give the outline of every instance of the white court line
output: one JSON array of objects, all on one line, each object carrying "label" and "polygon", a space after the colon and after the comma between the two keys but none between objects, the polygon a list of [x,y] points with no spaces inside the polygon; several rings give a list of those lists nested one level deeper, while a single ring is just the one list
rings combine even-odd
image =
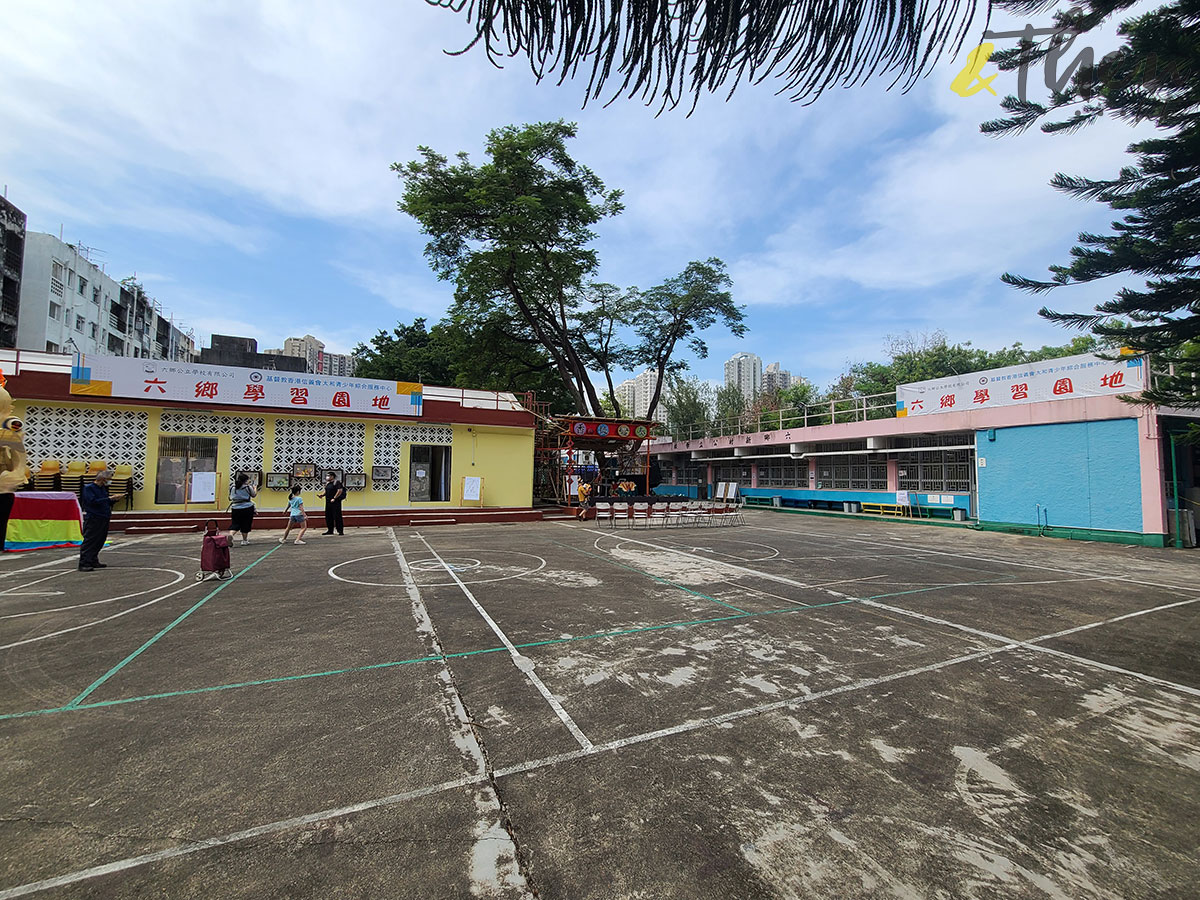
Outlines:
[{"label": "white court line", "polygon": [[[933,554],[956,558],[1036,569],[1077,576],[1093,577],[1094,573],[1030,563],[1025,563],[1007,559],[978,556],[932,549],[916,545],[904,545],[913,552]],[[895,547],[895,542],[846,537],[834,533],[801,531],[764,526],[746,525],[746,527],[801,536],[812,536],[883,547]],[[1185,585],[1167,584],[1134,579],[1124,575],[1114,574],[1103,576],[1095,576],[1096,580],[1117,580],[1132,584],[1170,589],[1200,592],[1200,588],[1195,585]]]},{"label": "white court line", "polygon": [[[835,596],[856,600],[859,604],[874,607],[1007,644],[1012,644],[1031,650],[1069,657],[1080,664],[1115,672],[1115,667],[1096,660],[1035,645],[1037,640],[1046,640],[1122,620],[1200,601],[1200,597],[1179,601],[1125,614],[1074,628],[1026,642],[949,621],[865,598],[857,598],[769,573],[763,573],[723,561],[715,560],[647,542],[637,541],[651,547],[674,552],[696,559],[741,570],[750,574],[807,589],[817,589]],[[1124,674],[1161,686],[1175,688],[1185,693],[1200,695],[1196,689],[1130,670],[1122,670]],[[952,584],[943,586],[949,588],[979,584],[975,583]],[[1089,576],[1086,580],[1108,580],[1106,576]],[[998,586],[1007,586],[1009,582],[994,582]],[[555,523],[572,528],[578,527],[567,523]],[[1049,567],[1031,566],[1038,569]]]},{"label": "white court line", "polygon": [[131,608],[101,619],[38,636],[0,646],[0,651],[42,641],[65,634],[99,625],[127,615],[152,605],[196,586],[200,582],[192,582],[179,589]]},{"label": "white court line", "polygon": [[32,586],[66,574],[71,570],[59,572],[33,580],[22,585],[13,587],[0,592],[0,596],[8,595],[14,592],[23,590]]},{"label": "white court line", "polygon": [[169,572],[175,575],[174,579],[163,585],[155,586],[151,588],[115,597],[68,606],[17,613],[0,616],[0,620],[4,620],[23,617],[67,611],[127,599],[167,588],[176,584],[186,576],[176,570],[172,570],[158,567],[138,567],[138,571],[154,571]]},{"label": "white court line", "polygon": [[26,884],[0,891],[0,900],[7,900],[100,877],[197,852],[229,845],[318,823],[331,818],[338,818],[476,784],[488,779],[484,774],[464,777],[423,788],[342,807],[262,825],[220,837],[206,839],[189,843],[186,847],[171,848],[94,867],[65,875]]},{"label": "white court line", "polygon": [[445,563],[424,537],[418,533],[416,537],[424,543],[427,549],[457,584],[476,610],[506,647],[516,667],[523,672],[545,699],[558,717],[585,751],[591,751],[594,745],[580,729],[563,707],[560,702],[549,690],[534,671],[534,663],[529,657],[523,656],[498,625],[490,616],[453,569]]},{"label": "white court line", "polygon": [[[0,900],[6,900],[208,850],[299,828],[365,811],[398,805],[407,801],[480,784],[488,780],[486,775],[474,775],[448,781],[428,787],[282,820],[222,836],[191,842],[187,845],[124,859],[0,891]],[[811,694],[803,694],[703,719],[687,721],[679,725],[627,737],[585,749],[571,751],[495,770],[495,778],[523,774],[607,751],[616,751],[631,746],[723,724],[789,707],[795,707],[983,658],[1012,649],[1009,645],[979,651],[890,675],[861,680]]]},{"label": "white court line", "polygon": [[1071,660],[1079,664],[1129,676],[1148,683],[1200,697],[1200,690],[1192,687],[1139,672],[1118,667],[1096,660],[1052,648],[1041,646],[1039,642],[1106,625],[1129,618],[1163,610],[1200,602],[1200,597],[1168,604],[1118,616],[1035,638],[1029,641],[1021,641],[899,607],[864,599],[860,603],[896,614],[951,628],[980,637],[1014,644],[1023,649],[1052,655]]},{"label": "white court line", "polygon": [[[78,548],[57,548],[72,550],[70,554],[45,562],[7,572],[0,573],[0,579],[9,578],[21,573],[36,570],[77,560],[78,556],[77,552]],[[148,535],[143,537],[122,541],[109,548],[102,548],[102,550],[117,550],[138,543],[150,540],[159,535]]]}]

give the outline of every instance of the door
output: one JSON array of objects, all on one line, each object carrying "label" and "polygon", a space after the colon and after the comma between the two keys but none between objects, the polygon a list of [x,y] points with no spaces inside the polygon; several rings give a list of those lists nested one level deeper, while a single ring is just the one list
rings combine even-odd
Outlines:
[{"label": "door", "polygon": [[429,502],[431,498],[431,489],[432,479],[431,475],[432,457],[430,446],[412,445],[410,455],[409,502]]},{"label": "door", "polygon": [[195,472],[216,472],[218,449],[218,440],[214,437],[180,436],[165,436],[159,438],[155,493],[155,504],[184,504],[189,474]]}]

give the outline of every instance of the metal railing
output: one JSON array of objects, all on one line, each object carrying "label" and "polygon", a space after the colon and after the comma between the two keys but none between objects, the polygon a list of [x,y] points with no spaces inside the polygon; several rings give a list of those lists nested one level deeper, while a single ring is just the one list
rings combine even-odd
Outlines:
[{"label": "metal railing", "polygon": [[896,393],[892,392],[823,401],[815,404],[771,410],[712,420],[691,426],[672,436],[675,442],[695,439],[804,428],[815,426],[890,418],[895,418]]}]

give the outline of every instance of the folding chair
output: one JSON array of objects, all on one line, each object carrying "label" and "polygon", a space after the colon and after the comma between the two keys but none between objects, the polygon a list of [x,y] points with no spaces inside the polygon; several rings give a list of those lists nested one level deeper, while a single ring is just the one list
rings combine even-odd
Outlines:
[{"label": "folding chair", "polygon": [[119,464],[114,467],[113,475],[109,483],[109,494],[110,498],[124,499],[127,510],[132,507],[132,466],[128,464]]},{"label": "folding chair", "polygon": [[611,527],[615,527],[615,511],[612,503],[605,501],[597,501],[595,505],[596,513],[596,522],[598,528],[602,520],[607,521]]},{"label": "folding chair", "polygon": [[656,523],[663,526],[668,525],[670,513],[670,508],[669,504],[663,503],[655,503],[649,507],[647,521],[648,526]]},{"label": "folding chair", "polygon": [[81,460],[70,460],[67,464],[65,473],[60,477],[61,491],[71,491],[77,494],[81,493],[83,479],[87,469],[87,463]]},{"label": "folding chair", "polygon": [[96,476],[108,468],[108,464],[101,460],[92,460],[88,466],[87,470],[82,479],[81,487],[94,482]]},{"label": "folding chair", "polygon": [[628,521],[629,527],[637,527],[638,521],[645,522],[648,526],[650,513],[649,508],[649,504],[645,502],[636,502],[632,504],[632,514]]},{"label": "folding chair", "polygon": [[43,460],[40,469],[34,476],[34,489],[38,491],[55,491],[59,489],[59,482],[63,464],[57,460]]}]

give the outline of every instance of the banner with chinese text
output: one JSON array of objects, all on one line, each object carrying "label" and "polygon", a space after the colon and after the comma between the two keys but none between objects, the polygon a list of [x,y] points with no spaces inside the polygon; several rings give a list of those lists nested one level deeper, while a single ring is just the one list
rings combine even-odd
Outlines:
[{"label": "banner with chinese text", "polygon": [[422,411],[422,385],[411,383],[137,358],[86,355],[78,358],[72,370],[71,394],[217,404],[318,412],[351,412],[405,416],[420,416]]},{"label": "banner with chinese text", "polygon": [[1145,389],[1143,358],[1134,356],[1109,361],[1089,354],[1067,357],[901,385],[897,387],[896,416],[901,417],[983,408],[987,409],[1062,399],[1135,393]]}]

